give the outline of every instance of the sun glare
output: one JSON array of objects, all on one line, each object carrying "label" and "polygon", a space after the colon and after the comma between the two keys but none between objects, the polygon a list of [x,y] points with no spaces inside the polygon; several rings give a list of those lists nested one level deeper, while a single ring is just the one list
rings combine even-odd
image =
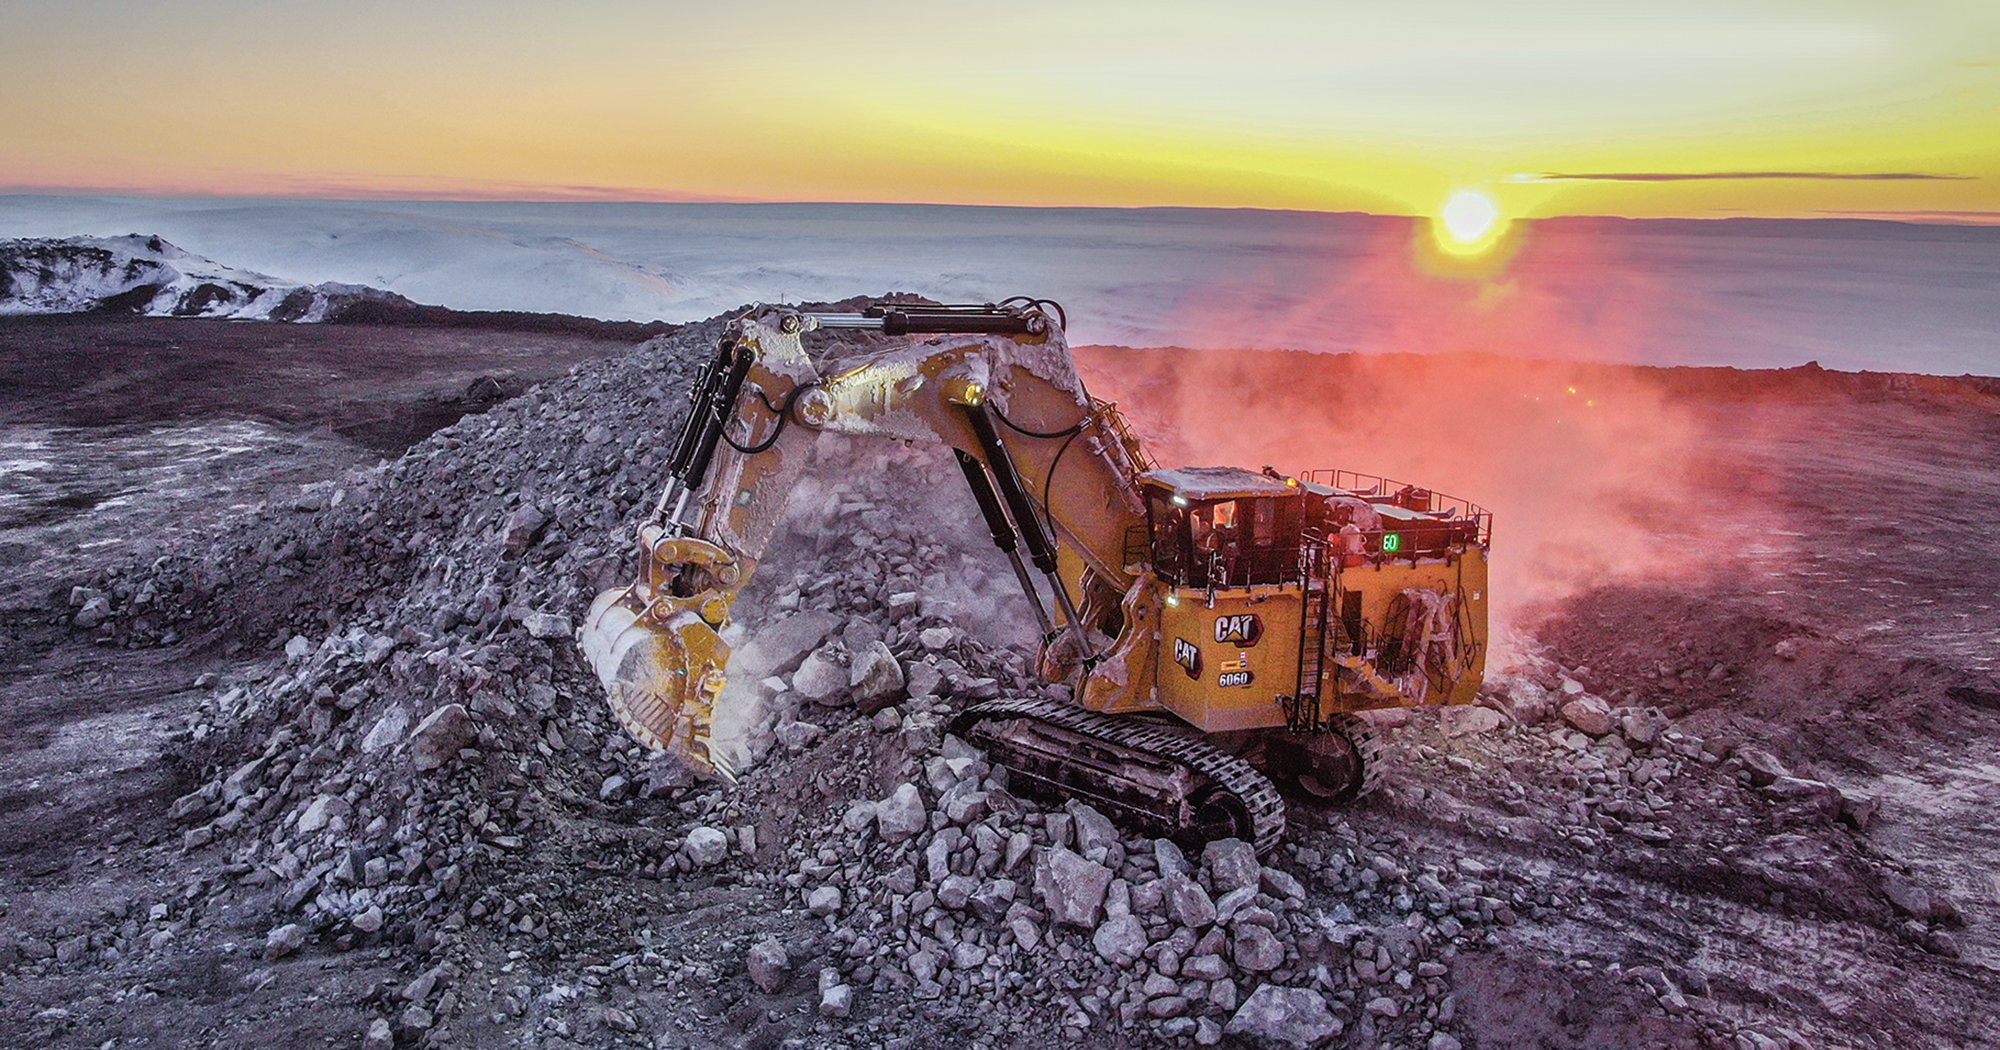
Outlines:
[{"label": "sun glare", "polygon": [[1446,199],[1433,223],[1434,232],[1441,247],[1452,254],[1467,255],[1483,252],[1497,240],[1503,225],[1498,207],[1490,196],[1479,190],[1456,190]]}]

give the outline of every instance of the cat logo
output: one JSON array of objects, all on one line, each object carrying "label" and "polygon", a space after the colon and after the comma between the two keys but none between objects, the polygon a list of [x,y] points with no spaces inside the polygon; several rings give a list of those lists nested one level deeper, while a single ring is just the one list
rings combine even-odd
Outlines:
[{"label": "cat logo", "polygon": [[1201,653],[1196,645],[1184,639],[1175,638],[1173,649],[1173,659],[1180,664],[1191,679],[1199,679],[1201,674]]},{"label": "cat logo", "polygon": [[1216,642],[1233,644],[1239,648],[1250,648],[1256,646],[1262,635],[1261,617],[1256,614],[1229,614],[1216,618],[1214,636]]}]

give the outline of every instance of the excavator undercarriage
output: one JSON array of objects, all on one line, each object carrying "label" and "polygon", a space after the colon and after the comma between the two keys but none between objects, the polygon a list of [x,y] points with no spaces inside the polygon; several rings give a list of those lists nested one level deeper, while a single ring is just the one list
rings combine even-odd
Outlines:
[{"label": "excavator undercarriage", "polygon": [[[737,321],[698,380],[655,512],[640,526],[637,581],[597,597],[579,639],[621,723],[641,742],[674,754],[699,773],[731,776],[731,761],[709,739],[730,653],[720,634],[822,432],[864,434],[950,446],[998,551],[1009,561],[1042,630],[1041,673],[1068,688],[1072,700],[1000,699],[965,708],[951,728],[1007,770],[1014,791],[1086,801],[1120,821],[1189,842],[1235,836],[1267,851],[1281,839],[1286,817],[1278,783],[1313,801],[1343,803],[1367,793],[1379,777],[1384,750],[1361,713],[1374,708],[1471,702],[1483,672],[1489,515],[1466,502],[1363,474],[1154,467],[1114,407],[1087,394],[1066,348],[1060,307],[1024,298],[972,307],[881,307],[850,315],[757,310]],[[806,352],[802,336],[840,328],[911,340],[873,343],[858,352]]]}]

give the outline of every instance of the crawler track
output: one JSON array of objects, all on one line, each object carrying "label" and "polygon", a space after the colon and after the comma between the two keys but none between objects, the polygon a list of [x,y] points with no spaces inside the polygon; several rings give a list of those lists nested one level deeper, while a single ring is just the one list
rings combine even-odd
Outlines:
[{"label": "crawler track", "polygon": [[1260,853],[1272,849],[1285,830],[1285,803],[1271,780],[1241,758],[1213,746],[1189,731],[1150,719],[1102,715],[1045,698],[987,701],[967,709],[953,721],[953,732],[985,748],[1026,789],[1060,797],[1084,797],[1126,820],[1177,839],[1194,840],[1234,835],[1250,841]]}]

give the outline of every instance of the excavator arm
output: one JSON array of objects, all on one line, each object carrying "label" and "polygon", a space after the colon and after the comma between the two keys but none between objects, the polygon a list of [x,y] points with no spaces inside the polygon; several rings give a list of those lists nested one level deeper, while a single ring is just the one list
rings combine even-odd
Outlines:
[{"label": "excavator arm", "polygon": [[[636,582],[597,597],[579,639],[620,723],[640,742],[673,753],[698,772],[731,775],[727,759],[709,746],[730,650],[719,633],[764,552],[820,435],[829,431],[950,445],[997,546],[1007,555],[1044,628],[1043,670],[1051,679],[1075,681],[1086,706],[1109,710],[1151,660],[1147,589],[1126,563],[1128,530],[1145,519],[1136,479],[1146,467],[1142,452],[1109,405],[1091,399],[1076,373],[1057,317],[1037,302],[1021,300],[992,307],[877,308],[857,315],[757,311],[735,321],[697,381],[692,404],[673,451],[666,488],[638,534],[640,557]],[[813,359],[800,337],[820,329],[855,329],[928,338],[872,352]],[[1059,548],[1082,566],[1065,575]]]}]

